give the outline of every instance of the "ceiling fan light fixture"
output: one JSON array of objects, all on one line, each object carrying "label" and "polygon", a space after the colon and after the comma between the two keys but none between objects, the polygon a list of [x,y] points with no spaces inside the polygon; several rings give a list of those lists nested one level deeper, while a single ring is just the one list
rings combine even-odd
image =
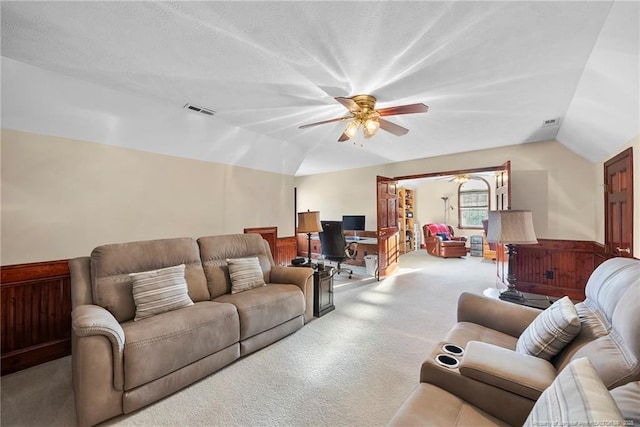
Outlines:
[{"label": "ceiling fan light fixture", "polygon": [[454,177],[453,181],[457,183],[464,183],[469,181],[470,180],[470,176],[467,174],[459,174]]},{"label": "ceiling fan light fixture", "polygon": [[362,125],[365,138],[369,138],[376,134],[379,128],[396,136],[401,136],[408,133],[408,129],[382,118],[384,116],[390,116],[419,113],[426,113],[429,107],[424,104],[420,103],[383,108],[378,110],[375,109],[376,100],[375,96],[362,94],[351,97],[335,97],[336,102],[337,101],[349,110],[351,116],[340,117],[302,125],[298,128],[305,129],[314,126],[346,120],[350,121],[347,125],[341,136],[338,138],[338,142],[343,142],[356,136],[359,127]]},{"label": "ceiling fan light fixture", "polygon": [[365,138],[369,138],[376,134],[376,133],[380,126],[380,124],[378,120],[374,118],[369,118],[365,120],[363,127],[363,131]]},{"label": "ceiling fan light fixture", "polygon": [[356,134],[360,124],[360,120],[356,119],[348,123],[344,132],[349,138],[353,138]]}]

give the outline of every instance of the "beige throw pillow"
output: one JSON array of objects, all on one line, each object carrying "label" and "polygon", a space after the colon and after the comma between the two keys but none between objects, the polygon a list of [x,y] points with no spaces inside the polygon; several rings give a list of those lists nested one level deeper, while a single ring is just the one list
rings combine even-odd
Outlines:
[{"label": "beige throw pillow", "polygon": [[230,277],[232,285],[231,292],[233,294],[259,287],[266,286],[261,266],[257,257],[250,257],[246,258],[227,259]]},{"label": "beige throw pillow", "polygon": [[542,426],[625,426],[623,417],[613,398],[587,358],[580,358],[573,361],[564,369],[560,373],[549,387],[542,394],[538,399],[524,424],[525,427]]},{"label": "beige throw pillow", "polygon": [[577,313],[575,307],[569,298],[566,296],[557,301],[548,308],[542,311],[527,328],[523,332],[517,341],[516,348],[517,352],[534,356],[549,360],[555,355],[559,353],[580,332],[581,324]]},{"label": "beige throw pillow", "polygon": [[144,319],[158,314],[193,305],[193,301],[189,298],[187,284],[185,278],[185,264],[176,266],[144,272],[129,274],[133,281],[132,286],[133,296],[136,307],[136,311],[134,321]]}]

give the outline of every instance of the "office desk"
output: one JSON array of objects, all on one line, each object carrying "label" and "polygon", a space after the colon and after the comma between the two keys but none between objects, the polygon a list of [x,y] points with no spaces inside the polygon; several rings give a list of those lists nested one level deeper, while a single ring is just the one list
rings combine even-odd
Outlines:
[{"label": "office desk", "polygon": [[[377,255],[378,251],[378,240],[376,236],[372,237],[358,236],[357,240],[353,239],[353,235],[346,235],[345,240],[349,243],[353,243],[358,245],[356,259],[349,259],[343,263],[365,267],[364,255]],[[300,233],[297,236],[298,251],[296,255],[307,258],[307,241],[308,235]],[[315,232],[311,237],[311,246],[312,258],[317,259],[321,257],[321,247],[318,235]]]},{"label": "office desk", "polygon": [[377,245],[378,241],[376,237],[361,237],[355,238],[350,236],[346,236],[346,239],[345,237],[347,243],[355,243],[365,245]]}]

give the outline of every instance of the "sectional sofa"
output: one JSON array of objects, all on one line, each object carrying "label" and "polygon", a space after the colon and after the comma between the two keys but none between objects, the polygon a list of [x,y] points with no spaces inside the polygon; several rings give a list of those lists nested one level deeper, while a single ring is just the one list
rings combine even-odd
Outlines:
[{"label": "sectional sofa", "polygon": [[[595,376],[602,387],[593,399],[610,399],[608,389],[626,420],[629,416],[640,424],[640,259],[614,258],[603,262],[591,275],[585,288],[586,300],[575,303],[564,297],[544,311],[464,292],[458,300],[457,315],[458,321],[443,340],[432,347],[420,369],[420,383],[391,421],[390,425],[521,425],[547,404],[538,402],[549,389],[560,389],[576,382],[595,382],[588,378]],[[613,417],[610,424],[589,423],[589,418],[562,418],[562,405],[577,405],[567,401],[556,400],[553,407],[559,411],[545,420],[534,420],[533,425],[616,425]],[[569,369],[578,359],[587,359],[588,365],[580,362]],[[557,379],[566,369],[578,374],[565,373],[563,379]]]},{"label": "sectional sofa", "polygon": [[275,266],[267,242],[258,234],[234,235],[167,239],[104,245],[94,249],[90,256],[70,260],[72,299],[72,372],[78,425],[93,425],[120,414],[129,413],[160,399],[214,372],[240,358],[258,350],[296,331],[312,318],[313,272],[310,268]]}]

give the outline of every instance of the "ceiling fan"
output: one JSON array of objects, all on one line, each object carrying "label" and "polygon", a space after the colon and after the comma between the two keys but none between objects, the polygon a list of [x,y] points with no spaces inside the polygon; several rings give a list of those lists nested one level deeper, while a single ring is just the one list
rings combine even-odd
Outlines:
[{"label": "ceiling fan", "polygon": [[474,179],[481,179],[473,175],[467,174],[457,174],[450,177],[449,176],[445,176],[437,179],[438,180],[445,180],[449,182],[464,183]]},{"label": "ceiling fan", "polygon": [[375,134],[379,128],[398,136],[406,134],[409,130],[380,117],[405,114],[424,113],[428,111],[428,106],[421,103],[391,107],[375,110],[376,97],[369,95],[357,95],[352,97],[335,97],[335,100],[339,102],[349,110],[351,115],[303,125],[298,128],[302,129],[328,123],[350,120],[338,141],[342,142],[346,141],[355,136],[360,126],[362,127],[365,138],[369,138]]}]

